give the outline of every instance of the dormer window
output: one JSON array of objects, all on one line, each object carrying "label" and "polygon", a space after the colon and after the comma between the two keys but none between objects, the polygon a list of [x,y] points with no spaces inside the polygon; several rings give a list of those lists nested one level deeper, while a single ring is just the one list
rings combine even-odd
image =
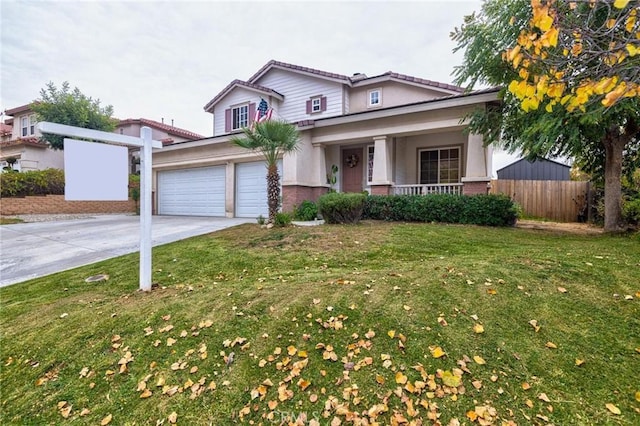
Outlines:
[{"label": "dormer window", "polygon": [[249,114],[249,109],[247,104],[243,105],[232,108],[232,130],[236,130],[241,129],[248,126]]},{"label": "dormer window", "polygon": [[368,93],[368,107],[377,107],[382,105],[382,100],[381,89],[377,89],[369,90]]},{"label": "dormer window", "polygon": [[326,96],[317,95],[319,96],[314,96],[310,98],[310,99],[306,101],[306,114],[313,114],[320,113],[327,110],[327,100]]}]

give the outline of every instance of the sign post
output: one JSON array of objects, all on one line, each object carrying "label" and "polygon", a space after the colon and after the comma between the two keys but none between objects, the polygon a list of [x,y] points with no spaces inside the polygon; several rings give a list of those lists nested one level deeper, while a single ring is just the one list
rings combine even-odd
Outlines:
[{"label": "sign post", "polygon": [[151,291],[152,241],[152,148],[162,148],[162,143],[152,139],[152,130],[148,127],[142,127],[140,131],[140,137],[136,137],[101,131],[47,122],[41,122],[37,124],[39,132],[82,138],[100,142],[139,147],[141,159],[140,209],[140,267],[139,286],[142,291]]}]

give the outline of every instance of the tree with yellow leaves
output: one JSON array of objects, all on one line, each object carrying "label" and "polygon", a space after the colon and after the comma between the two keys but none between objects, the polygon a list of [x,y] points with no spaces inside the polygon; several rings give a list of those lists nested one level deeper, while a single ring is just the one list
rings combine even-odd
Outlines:
[{"label": "tree with yellow leaves", "polygon": [[637,155],[637,146],[640,142],[640,0],[595,1],[521,0],[487,0],[479,14],[467,17],[463,26],[452,33],[452,38],[458,43],[457,50],[465,50],[464,64],[455,70],[458,85],[468,81],[502,86],[502,103],[472,115],[471,130],[482,132],[490,142],[500,142],[511,150],[521,149],[528,157],[565,155],[573,157],[587,169],[596,170],[602,167],[605,181],[605,231],[617,231],[623,229],[621,201],[621,183],[623,155]]}]

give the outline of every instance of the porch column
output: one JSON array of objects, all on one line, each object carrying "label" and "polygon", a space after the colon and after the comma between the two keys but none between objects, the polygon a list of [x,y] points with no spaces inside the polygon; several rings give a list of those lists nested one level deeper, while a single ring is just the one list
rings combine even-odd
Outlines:
[{"label": "porch column", "polygon": [[226,163],[225,176],[225,216],[231,218],[235,216],[235,162],[230,161]]},{"label": "porch column", "polygon": [[310,131],[305,131],[300,134],[300,142],[297,150],[284,155],[283,160],[282,195],[282,211],[287,212],[292,211],[294,206],[298,205],[305,200],[316,201],[318,197],[328,191],[328,187],[326,184],[326,167],[325,150],[324,146],[319,146],[311,145]]},{"label": "porch column", "polygon": [[392,141],[386,136],[377,136],[373,138],[374,142],[374,150],[373,169],[371,187],[371,191],[372,195],[386,195],[390,194],[391,186],[393,185],[392,176],[392,168],[393,150]]},{"label": "porch column", "polygon": [[463,184],[463,195],[488,194],[489,185],[491,180],[492,146],[483,147],[483,139],[482,135],[474,134],[469,134],[467,143],[466,166],[466,171],[465,175],[461,180]]}]

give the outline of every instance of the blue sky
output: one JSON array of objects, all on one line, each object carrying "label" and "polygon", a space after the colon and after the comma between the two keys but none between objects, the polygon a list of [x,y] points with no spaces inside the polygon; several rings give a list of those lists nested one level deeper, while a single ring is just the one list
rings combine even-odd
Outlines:
[{"label": "blue sky", "polygon": [[[49,80],[59,85],[65,80],[86,94],[113,106],[117,118],[146,118],[168,122],[206,136],[212,135],[212,117],[202,107],[233,79],[246,79],[271,59],[348,75],[358,72],[373,76],[390,70],[401,73],[448,83],[452,82],[451,72],[462,60],[461,54],[453,55],[449,33],[463,22],[464,16],[480,8],[481,1],[344,2],[310,1],[272,2],[160,1],[73,1],[37,2],[2,0],[0,4],[1,49],[0,54],[1,65],[0,110],[26,104],[37,98],[40,90]],[[498,168],[505,164],[499,154],[495,161]]]}]

